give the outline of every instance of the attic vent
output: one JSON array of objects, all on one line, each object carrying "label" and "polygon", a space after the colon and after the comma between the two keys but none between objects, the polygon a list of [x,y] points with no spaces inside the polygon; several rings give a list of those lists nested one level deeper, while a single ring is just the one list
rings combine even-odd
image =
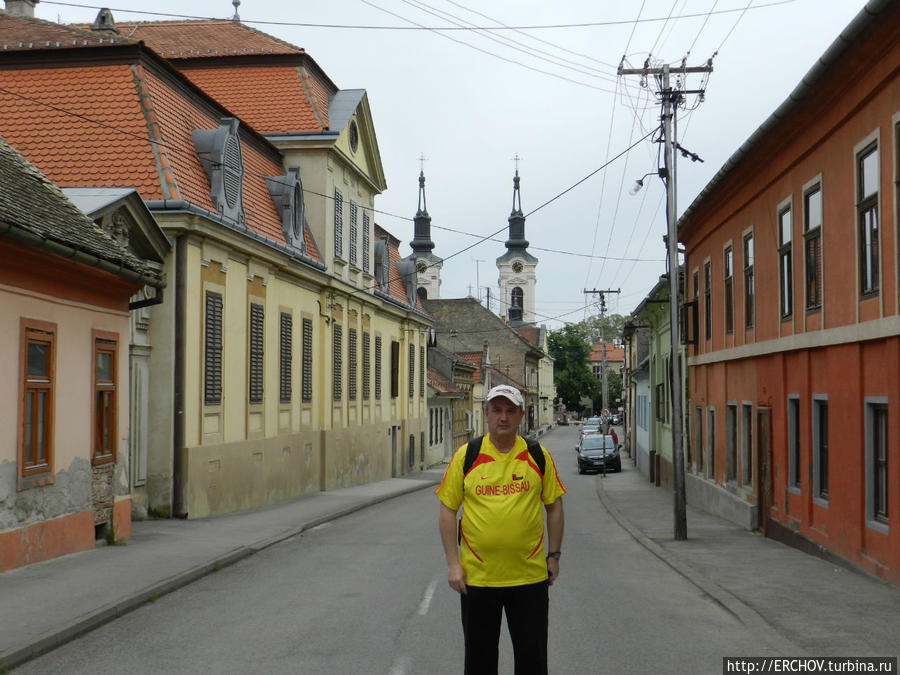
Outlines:
[{"label": "attic vent", "polygon": [[99,12],[91,28],[94,31],[106,32],[115,34],[119,34],[119,30],[116,26],[111,10],[107,8],[103,8]]},{"label": "attic vent", "polygon": [[266,182],[270,195],[282,221],[282,230],[287,244],[305,254],[306,250],[305,231],[308,227],[305,215],[305,204],[303,196],[303,189],[300,174],[300,168],[292,166],[284,176],[266,177]]},{"label": "attic vent", "polygon": [[245,226],[245,216],[242,203],[242,188],[243,170],[240,140],[238,133],[239,122],[234,118],[222,118],[218,129],[208,130],[196,130],[192,132],[194,145],[210,183],[210,197],[217,212],[224,217],[234,221],[241,226]]}]

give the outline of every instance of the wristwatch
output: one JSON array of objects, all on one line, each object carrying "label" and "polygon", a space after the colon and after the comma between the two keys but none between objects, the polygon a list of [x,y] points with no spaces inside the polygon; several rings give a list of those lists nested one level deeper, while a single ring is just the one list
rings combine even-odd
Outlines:
[{"label": "wristwatch", "polygon": [[552,552],[547,555],[547,558],[553,558],[557,560],[559,560],[561,556],[561,552],[556,551],[558,552]]}]

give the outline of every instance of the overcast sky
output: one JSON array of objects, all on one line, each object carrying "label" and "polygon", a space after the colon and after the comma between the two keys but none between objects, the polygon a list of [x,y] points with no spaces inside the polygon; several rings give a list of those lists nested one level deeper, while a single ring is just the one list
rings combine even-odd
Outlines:
[{"label": "overcast sky", "polygon": [[[678,211],[680,215],[728,158],[776,108],[865,4],[862,0],[558,0],[243,0],[238,10],[243,22],[305,49],[339,87],[367,89],[388,187],[376,201],[376,221],[404,242],[400,252],[409,254],[420,167],[424,167],[435,254],[444,258],[442,298],[476,295],[478,285],[497,295],[496,258],[503,254],[517,154],[529,251],[538,258],[536,310],[538,322],[554,328],[596,312],[596,297],[583,294],[585,288],[622,289],[607,300],[609,312],[632,312],[664,272],[665,207],[663,182],[651,175],[637,196],[629,193],[637,178],[656,170],[658,144],[639,140],[659,125],[659,108],[652,82],[644,89],[638,76],[616,77],[624,54],[626,67],[669,64],[703,65],[713,57],[713,74],[688,76],[687,89],[706,89],[703,102],[688,96],[689,110],[679,110],[678,141],[704,162],[678,161]],[[179,14],[230,19],[235,13],[231,1],[117,0],[111,7],[118,21],[177,19]],[[36,8],[37,17],[62,22],[92,22],[97,10],[44,0]],[[521,30],[380,30],[372,27],[416,28],[512,26]],[[595,171],[594,175],[547,206],[539,207]],[[126,13],[150,7],[157,15]],[[560,24],[604,24],[563,28]],[[255,21],[306,24],[274,25]],[[492,240],[478,241],[502,229]]]}]

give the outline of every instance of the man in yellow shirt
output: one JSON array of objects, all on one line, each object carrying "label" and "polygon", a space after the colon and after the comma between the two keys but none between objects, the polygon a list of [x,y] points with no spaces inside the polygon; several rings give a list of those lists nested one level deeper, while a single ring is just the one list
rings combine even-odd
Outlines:
[{"label": "man in yellow shirt", "polygon": [[[501,613],[505,612],[515,655],[515,674],[547,674],[548,586],[558,578],[564,523],[562,496],[566,492],[549,453],[539,444],[533,450],[516,431],[525,414],[523,397],[517,388],[501,384],[489,391],[485,401],[485,418],[489,433],[481,439],[479,451],[464,476],[467,444],[457,449],[435,493],[440,501],[439,527],[448,567],[448,584],[461,595],[461,613],[465,644],[465,674],[497,673]],[[545,555],[543,505],[547,515],[547,551]],[[461,505],[464,511],[457,527],[457,513]]]}]

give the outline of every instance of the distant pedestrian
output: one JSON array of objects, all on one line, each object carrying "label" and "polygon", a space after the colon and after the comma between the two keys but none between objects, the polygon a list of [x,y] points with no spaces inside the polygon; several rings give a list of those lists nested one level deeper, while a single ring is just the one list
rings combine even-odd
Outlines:
[{"label": "distant pedestrian", "polygon": [[[501,617],[504,612],[513,645],[516,675],[544,675],[548,672],[547,655],[549,587],[558,577],[564,526],[562,496],[566,491],[557,474],[550,454],[538,443],[530,444],[516,432],[524,414],[524,399],[517,388],[501,384],[489,391],[485,401],[485,421],[490,433],[475,441],[471,453],[466,443],[456,451],[435,493],[440,501],[439,528],[448,568],[448,584],[460,595],[465,651],[465,674],[497,674]],[[546,555],[542,506],[547,515]],[[457,527],[457,511],[463,506],[462,519]]]}]

